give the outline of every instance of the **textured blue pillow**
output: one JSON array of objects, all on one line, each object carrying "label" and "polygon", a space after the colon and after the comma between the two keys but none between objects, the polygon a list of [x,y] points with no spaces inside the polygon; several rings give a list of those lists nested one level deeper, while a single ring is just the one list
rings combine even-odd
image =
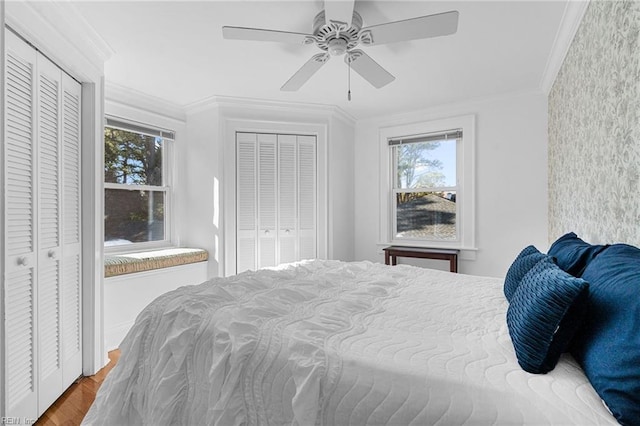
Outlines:
[{"label": "textured blue pillow", "polygon": [[540,261],[523,278],[513,296],[507,312],[507,325],[519,364],[526,371],[532,373],[546,373],[554,368],[561,354],[565,351],[584,317],[587,295],[589,286],[586,281],[569,275],[552,262]]},{"label": "textured blue pillow", "polygon": [[589,282],[588,315],[572,343],[571,352],[581,365],[593,386],[619,422],[625,425],[640,425],[640,249],[629,245],[617,244],[609,247],[589,264],[582,277]]},{"label": "textured blue pillow", "polygon": [[603,250],[608,246],[602,245],[592,245],[582,240],[575,233],[571,232],[562,236],[552,244],[548,252],[548,256],[553,256],[556,260],[557,265],[563,270],[576,277],[581,277],[587,265]]},{"label": "textured blue pillow", "polygon": [[520,252],[510,267],[505,277],[504,288],[503,287],[504,293],[508,301],[511,301],[513,295],[524,276],[540,261],[544,259],[548,259],[548,257],[540,252],[537,248],[532,245],[529,245]]}]

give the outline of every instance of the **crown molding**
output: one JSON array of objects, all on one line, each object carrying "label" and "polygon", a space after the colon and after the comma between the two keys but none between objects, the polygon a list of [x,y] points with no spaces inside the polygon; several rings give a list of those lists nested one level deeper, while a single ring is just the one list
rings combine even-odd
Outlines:
[{"label": "crown molding", "polygon": [[5,1],[6,23],[17,32],[54,61],[60,61],[64,64],[83,62],[92,66],[98,73],[103,74],[104,62],[112,56],[114,51],[98,33],[84,18],[73,4],[67,1],[44,0],[40,1]]},{"label": "crown molding", "polygon": [[236,108],[275,111],[296,114],[324,114],[343,121],[350,125],[354,125],[356,121],[355,118],[338,106],[324,104],[300,103],[280,101],[260,99],[223,96],[215,95],[187,105],[184,108],[187,114],[191,114],[211,109],[222,108]]},{"label": "crown molding", "polygon": [[591,0],[569,0],[566,4],[562,19],[559,27],[550,53],[547,62],[540,85],[541,90],[548,96],[550,92],[574,38],[578,30],[590,1]]},{"label": "crown molding", "polygon": [[148,112],[157,115],[181,121],[186,121],[186,116],[185,109],[181,106],[161,98],[157,97],[132,89],[125,87],[109,81],[105,81],[105,100],[117,103]]}]

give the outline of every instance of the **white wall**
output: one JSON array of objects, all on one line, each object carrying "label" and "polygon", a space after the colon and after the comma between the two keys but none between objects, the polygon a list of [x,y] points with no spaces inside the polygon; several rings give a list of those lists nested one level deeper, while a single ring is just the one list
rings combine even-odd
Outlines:
[{"label": "white wall", "polygon": [[355,204],[354,195],[354,165],[355,161],[354,152],[354,127],[342,120],[332,118],[330,122],[329,136],[330,142],[328,149],[328,207],[329,215],[328,258],[346,261],[353,260],[355,252],[354,213]]},{"label": "white wall", "polygon": [[214,199],[214,188],[219,185],[222,180],[222,151],[219,145],[219,122],[217,109],[208,109],[189,114],[187,118],[187,132],[188,148],[186,152],[184,167],[186,187],[183,187],[185,195],[184,214],[181,218],[185,231],[183,235],[184,244],[194,247],[206,249],[209,253],[207,276],[214,277],[219,275],[220,263],[223,258],[220,250],[222,239],[220,198]]},{"label": "white wall", "polygon": [[[476,121],[476,252],[461,252],[458,272],[489,276],[503,276],[518,252],[528,244],[534,244],[543,251],[547,249],[547,112],[546,97],[541,93],[522,93],[483,100],[473,101],[387,117],[378,117],[360,121],[356,124],[355,145],[355,259],[383,262],[382,248],[385,242],[379,240],[378,232],[379,224],[379,170],[378,145],[380,128],[470,114],[474,114]],[[442,262],[428,262],[430,266],[445,269],[449,266]],[[400,263],[428,264],[424,262],[399,259]]]},{"label": "white wall", "polygon": [[164,293],[182,286],[199,284],[206,280],[206,261],[185,265],[111,277],[104,279],[104,299],[105,349],[109,351],[118,348],[122,340],[130,329],[139,313],[153,300]]}]

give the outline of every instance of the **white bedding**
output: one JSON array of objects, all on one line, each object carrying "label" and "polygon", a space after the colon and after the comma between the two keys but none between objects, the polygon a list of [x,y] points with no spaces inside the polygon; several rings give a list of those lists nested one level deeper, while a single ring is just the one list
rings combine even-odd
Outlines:
[{"label": "white bedding", "polygon": [[502,293],[502,280],[457,274],[407,266],[388,266],[366,262],[349,263],[316,260],[288,266],[279,270],[262,270],[182,288],[159,297],[141,313],[121,346],[122,356],[103,384],[83,424],[218,425],[254,424],[343,425],[386,424],[390,425],[465,424],[616,424],[574,360],[565,355],[552,373],[534,376],[519,369],[505,322],[507,303]]}]

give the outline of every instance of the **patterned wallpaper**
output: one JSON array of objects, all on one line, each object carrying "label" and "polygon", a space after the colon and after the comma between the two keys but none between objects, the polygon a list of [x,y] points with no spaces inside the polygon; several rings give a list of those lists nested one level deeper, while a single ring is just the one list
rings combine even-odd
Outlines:
[{"label": "patterned wallpaper", "polygon": [[565,232],[574,231],[585,240],[594,243],[624,242],[640,246],[640,1],[614,1],[592,0],[588,7],[549,96],[549,238],[552,242]]}]

